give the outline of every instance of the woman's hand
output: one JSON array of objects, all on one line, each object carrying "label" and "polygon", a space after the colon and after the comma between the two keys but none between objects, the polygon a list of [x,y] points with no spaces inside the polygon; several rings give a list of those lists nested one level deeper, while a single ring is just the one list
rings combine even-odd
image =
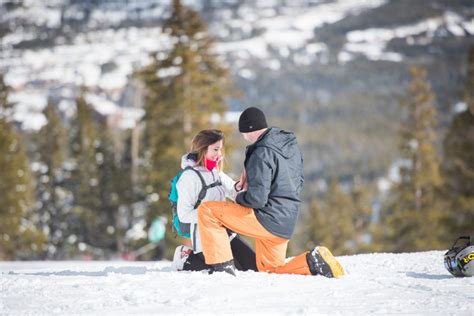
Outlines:
[{"label": "woman's hand", "polygon": [[218,155],[216,159],[216,168],[219,172],[221,168],[220,167],[220,162],[224,159],[223,155]]}]

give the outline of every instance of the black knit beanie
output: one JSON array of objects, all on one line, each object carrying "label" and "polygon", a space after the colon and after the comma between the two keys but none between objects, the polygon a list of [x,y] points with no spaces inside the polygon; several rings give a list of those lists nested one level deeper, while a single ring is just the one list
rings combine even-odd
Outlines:
[{"label": "black knit beanie", "polygon": [[266,119],[264,113],[259,109],[254,107],[250,107],[245,109],[240,116],[239,121],[239,131],[242,133],[246,133],[262,129],[267,128],[267,124]]}]

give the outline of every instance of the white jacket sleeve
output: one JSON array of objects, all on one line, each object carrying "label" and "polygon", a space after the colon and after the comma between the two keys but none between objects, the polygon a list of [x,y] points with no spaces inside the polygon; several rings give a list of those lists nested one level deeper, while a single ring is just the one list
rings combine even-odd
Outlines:
[{"label": "white jacket sleeve", "polygon": [[225,189],[226,197],[234,201],[236,201],[235,200],[237,193],[234,186],[236,182],[233,179],[223,172],[219,172],[221,173],[219,175],[224,188]]},{"label": "white jacket sleeve", "polygon": [[177,214],[181,222],[194,224],[197,223],[197,209],[194,209],[194,205],[196,204],[202,184],[200,179],[198,175],[194,172],[192,170],[188,170],[182,174],[178,181],[176,186],[178,194]]}]

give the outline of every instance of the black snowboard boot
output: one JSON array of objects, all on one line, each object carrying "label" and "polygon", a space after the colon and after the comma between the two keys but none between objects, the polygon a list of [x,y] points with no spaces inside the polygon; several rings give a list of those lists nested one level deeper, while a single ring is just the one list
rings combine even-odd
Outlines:
[{"label": "black snowboard boot", "polygon": [[330,278],[337,278],[343,276],[345,273],[343,268],[341,264],[337,261],[329,250],[325,247],[315,247],[314,250],[308,253],[306,259],[311,272],[314,275],[321,275]]},{"label": "black snowboard boot", "polygon": [[209,274],[213,274],[215,272],[225,272],[234,276],[236,276],[235,271],[234,261],[232,260],[230,260],[222,263],[211,265],[211,270],[210,268]]}]

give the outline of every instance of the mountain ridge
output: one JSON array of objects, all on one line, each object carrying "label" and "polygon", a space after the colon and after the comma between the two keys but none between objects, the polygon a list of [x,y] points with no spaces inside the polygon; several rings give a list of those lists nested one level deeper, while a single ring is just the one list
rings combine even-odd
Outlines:
[{"label": "mountain ridge", "polygon": [[[394,1],[234,1],[220,2],[204,1],[183,1],[199,10],[209,23],[209,30],[217,39],[216,50],[230,69],[237,88],[243,92],[243,98],[232,102],[231,109],[237,111],[248,105],[260,106],[270,116],[271,120],[285,128],[293,129],[298,133],[307,162],[308,180],[334,175],[345,178],[358,174],[369,179],[383,174],[398,155],[396,146],[397,124],[403,115],[398,105],[409,82],[408,68],[413,65],[425,67],[436,94],[442,132],[462,98],[465,76],[467,50],[474,44],[474,8],[469,1],[436,0],[415,2],[406,0]],[[22,5],[2,6],[6,13],[0,21],[2,53],[0,60],[0,71],[6,72],[6,82],[13,85],[13,97],[22,102],[16,93],[41,91],[46,99],[55,99],[65,107],[73,101],[64,94],[77,93],[74,87],[82,82],[90,86],[104,101],[117,103],[120,107],[129,106],[121,102],[131,71],[146,64],[148,53],[167,49],[169,40],[160,30],[161,21],[166,17],[169,3],[163,2],[114,0],[104,3],[93,1],[57,1],[47,5],[25,0]],[[38,110],[24,106],[27,112]]]}]

